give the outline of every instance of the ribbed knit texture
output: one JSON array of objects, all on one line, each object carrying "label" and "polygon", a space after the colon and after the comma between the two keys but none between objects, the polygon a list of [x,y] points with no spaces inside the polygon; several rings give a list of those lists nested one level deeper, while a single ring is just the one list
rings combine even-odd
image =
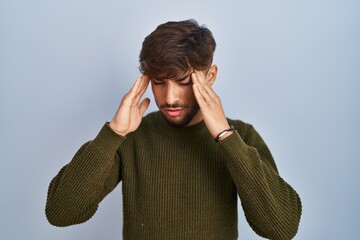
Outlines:
[{"label": "ribbed knit texture", "polygon": [[238,234],[237,223],[237,196],[239,196],[247,219],[251,227],[261,236],[271,239],[291,239],[297,232],[301,214],[301,202],[296,192],[278,174],[274,161],[268,148],[252,126],[239,121],[228,120],[238,131],[217,144],[212,138],[203,122],[184,128],[173,128],[166,123],[158,111],[150,114],[144,118],[139,128],[125,138],[115,134],[106,123],[95,139],[84,144],[78,151],[70,163],[61,169],[57,176],[50,183],[46,207],[46,214],[50,223],[57,226],[65,226],[81,223],[92,217],[102,199],[121,181],[123,193],[123,239],[148,240],[196,239],[200,240],[221,239],[237,239]]}]

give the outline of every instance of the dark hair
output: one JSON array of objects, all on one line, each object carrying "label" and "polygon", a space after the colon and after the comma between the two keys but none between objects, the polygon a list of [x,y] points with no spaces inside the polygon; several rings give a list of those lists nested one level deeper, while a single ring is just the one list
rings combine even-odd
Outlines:
[{"label": "dark hair", "polygon": [[140,72],[158,80],[165,79],[172,79],[178,77],[186,72],[190,73],[191,69],[202,70],[206,70],[211,67],[214,52],[216,47],[216,43],[210,30],[203,26],[199,26],[195,20],[186,20],[177,22],[170,21],[160,25],[149,35],[144,40],[139,58],[140,66]]}]

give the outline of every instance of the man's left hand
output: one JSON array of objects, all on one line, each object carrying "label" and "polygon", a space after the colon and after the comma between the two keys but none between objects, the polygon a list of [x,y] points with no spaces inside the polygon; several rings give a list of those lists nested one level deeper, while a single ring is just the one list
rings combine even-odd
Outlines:
[{"label": "man's left hand", "polygon": [[211,135],[215,138],[217,137],[219,133],[230,127],[225,116],[223,108],[221,103],[221,99],[219,97],[212,88],[210,83],[207,81],[206,77],[202,71],[195,71],[191,75],[193,83],[193,91],[198,103],[206,125]]}]

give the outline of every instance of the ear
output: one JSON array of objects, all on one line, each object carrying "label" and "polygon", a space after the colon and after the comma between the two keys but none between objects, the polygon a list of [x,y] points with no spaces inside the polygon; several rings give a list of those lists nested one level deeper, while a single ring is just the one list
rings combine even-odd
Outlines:
[{"label": "ear", "polygon": [[217,75],[218,68],[217,65],[212,65],[208,71],[207,70],[206,77],[207,81],[210,86],[212,86],[216,79]]}]

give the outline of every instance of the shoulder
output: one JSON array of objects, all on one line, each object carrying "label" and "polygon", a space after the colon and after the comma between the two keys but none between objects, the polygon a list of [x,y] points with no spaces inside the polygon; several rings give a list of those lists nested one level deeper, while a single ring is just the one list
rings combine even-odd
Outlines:
[{"label": "shoulder", "polygon": [[253,125],[247,122],[241,121],[243,120],[233,119],[227,118],[228,121],[230,125],[234,126],[234,127],[242,138],[245,140],[246,139],[250,136],[254,134],[258,134]]},{"label": "shoulder", "polygon": [[160,112],[161,111],[155,111],[151,112],[147,114],[143,117],[143,121],[145,121],[155,119],[159,116]]},{"label": "shoulder", "polygon": [[154,111],[156,112],[151,112],[149,113],[145,116],[143,118],[139,127],[139,128],[148,127],[153,125],[157,125],[155,124],[157,123],[160,112],[158,111]]},{"label": "shoulder", "polygon": [[156,126],[158,123],[158,116],[156,116],[160,113],[156,112],[151,112],[142,118],[142,120],[137,130],[136,130],[128,135],[128,139],[129,137],[140,136],[151,134],[155,131],[156,131]]},{"label": "shoulder", "polygon": [[238,119],[234,119],[228,118],[227,119],[230,125],[234,126],[234,127],[239,133],[243,133],[248,131],[249,129],[253,128],[252,124],[249,123]]}]

